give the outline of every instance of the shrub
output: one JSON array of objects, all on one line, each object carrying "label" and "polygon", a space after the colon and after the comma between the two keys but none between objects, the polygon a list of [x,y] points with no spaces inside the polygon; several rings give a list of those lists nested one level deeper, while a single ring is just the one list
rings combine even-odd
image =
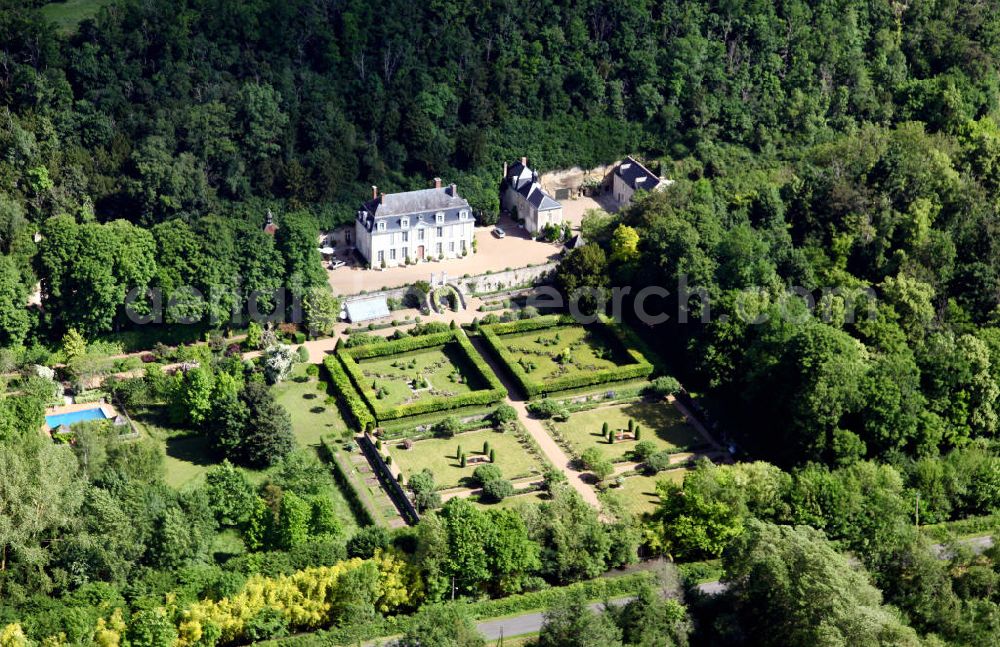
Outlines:
[{"label": "shrub", "polygon": [[636,461],[644,461],[655,453],[656,453],[657,449],[656,445],[650,441],[641,441],[636,444],[632,451],[633,457]]},{"label": "shrub", "polygon": [[514,493],[514,485],[508,480],[499,478],[489,481],[483,485],[483,495],[488,501],[499,502]]},{"label": "shrub", "polygon": [[488,441],[484,441],[482,453],[484,454],[488,454],[490,450],[489,442]]},{"label": "shrub", "polygon": [[639,442],[641,435],[641,428],[638,424],[636,426],[633,433],[634,433],[634,439]]},{"label": "shrub", "polygon": [[495,459],[496,455],[495,453],[495,449],[490,449],[489,453],[489,457],[490,463],[495,463]]},{"label": "shrub", "polygon": [[441,437],[447,438],[452,437],[461,432],[463,428],[461,421],[456,416],[448,416],[437,423],[434,427],[435,434]]},{"label": "shrub", "polygon": [[296,349],[296,360],[301,363],[305,363],[309,361],[310,356],[308,350],[305,346],[301,345]]},{"label": "shrub", "polygon": [[661,451],[662,452],[655,453],[646,458],[644,465],[644,471],[650,474],[655,474],[671,467],[671,456],[669,452]]},{"label": "shrub", "polygon": [[485,486],[490,481],[503,478],[502,472],[498,466],[491,464],[478,465],[473,472],[472,478],[481,486]]},{"label": "shrub", "polygon": [[467,461],[466,456],[464,453],[460,455],[460,466],[465,469]]},{"label": "shrub", "polygon": [[503,403],[496,408],[492,414],[491,418],[494,424],[498,428],[517,419],[517,411],[510,405]]},{"label": "shrub", "polygon": [[311,377],[318,377],[319,373],[319,366],[315,364],[309,364],[306,369],[306,374]]},{"label": "shrub", "polygon": [[566,420],[569,414],[567,409],[562,403],[549,399],[544,399],[539,401],[531,402],[527,405],[528,410],[534,415],[543,419],[553,419],[559,421]]},{"label": "shrub", "polygon": [[602,436],[607,438],[610,431],[609,422],[605,421],[602,426]]},{"label": "shrub", "polygon": [[672,395],[678,393],[681,389],[681,385],[677,379],[671,376],[661,376],[652,381],[646,391],[652,395],[665,396]]}]

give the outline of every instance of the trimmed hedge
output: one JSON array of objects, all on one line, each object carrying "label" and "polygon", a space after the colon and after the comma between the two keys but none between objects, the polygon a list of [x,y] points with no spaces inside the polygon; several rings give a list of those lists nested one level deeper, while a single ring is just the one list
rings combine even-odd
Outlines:
[{"label": "trimmed hedge", "polygon": [[340,356],[327,356],[324,360],[324,364],[330,376],[330,380],[353,420],[358,430],[364,431],[368,426],[373,426],[375,421],[365,402],[358,394],[357,390],[346,373],[339,357]]},{"label": "trimmed hedge", "polygon": [[634,345],[635,335],[621,325],[604,320],[591,326],[600,326],[602,331],[612,336],[632,361],[626,365],[544,381],[534,381],[515,359],[501,339],[502,335],[526,332],[563,325],[579,325],[568,315],[548,315],[525,320],[481,326],[479,331],[489,347],[505,365],[525,393],[531,398],[550,393],[613,382],[649,377],[655,368]]},{"label": "trimmed hedge", "polygon": [[330,468],[335,482],[348,504],[359,526],[374,525],[381,519],[381,515],[372,501],[366,497],[361,496],[351,482],[346,470],[350,469],[340,463],[338,452],[331,445],[327,437],[321,437],[320,442],[321,448],[321,456]]},{"label": "trimmed hedge", "polygon": [[[456,328],[445,332],[413,337],[407,337],[392,341],[361,346],[349,349],[338,349],[336,355],[353,384],[355,392],[366,404],[371,418],[379,422],[472,406],[490,405],[503,399],[508,394],[502,384],[475,350],[462,329]],[[469,367],[478,373],[476,377],[489,386],[459,396],[423,398],[416,402],[395,406],[385,406],[370,397],[366,386],[367,382],[356,360],[389,356],[449,344],[456,343]]]}]

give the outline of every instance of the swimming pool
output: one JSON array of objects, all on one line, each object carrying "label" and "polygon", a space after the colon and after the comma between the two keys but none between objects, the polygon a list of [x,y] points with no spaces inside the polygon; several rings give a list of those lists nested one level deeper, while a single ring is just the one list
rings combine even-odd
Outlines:
[{"label": "swimming pool", "polygon": [[68,413],[46,416],[46,422],[50,429],[55,429],[63,424],[68,427],[76,423],[93,420],[103,420],[108,418],[100,407],[86,409]]}]

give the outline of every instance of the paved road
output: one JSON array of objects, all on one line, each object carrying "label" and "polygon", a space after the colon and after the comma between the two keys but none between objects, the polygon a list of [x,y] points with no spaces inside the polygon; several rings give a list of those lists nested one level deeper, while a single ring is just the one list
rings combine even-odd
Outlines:
[{"label": "paved road", "polygon": [[[537,633],[541,628],[544,621],[544,612],[536,612],[505,618],[485,621],[477,624],[477,628],[487,640],[495,640],[501,636],[510,637],[528,634]],[[982,536],[960,540],[959,543],[969,548],[976,553],[980,553],[992,546],[994,542],[992,536]],[[719,581],[701,583],[694,588],[707,595],[717,595],[725,591],[726,585]],[[950,555],[945,546],[940,544],[935,544],[932,548],[940,559],[947,559]],[[611,600],[611,604],[618,606],[626,604],[632,598],[624,597]],[[602,610],[605,606],[601,601],[589,605],[591,610],[598,611]]]}]

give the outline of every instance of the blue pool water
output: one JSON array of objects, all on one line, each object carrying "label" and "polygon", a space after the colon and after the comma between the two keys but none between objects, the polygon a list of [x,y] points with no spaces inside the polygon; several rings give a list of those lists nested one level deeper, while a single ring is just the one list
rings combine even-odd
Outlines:
[{"label": "blue pool water", "polygon": [[76,423],[92,420],[102,420],[107,418],[101,408],[92,408],[69,413],[46,416],[46,422],[51,429],[55,429],[61,425],[71,426]]}]

